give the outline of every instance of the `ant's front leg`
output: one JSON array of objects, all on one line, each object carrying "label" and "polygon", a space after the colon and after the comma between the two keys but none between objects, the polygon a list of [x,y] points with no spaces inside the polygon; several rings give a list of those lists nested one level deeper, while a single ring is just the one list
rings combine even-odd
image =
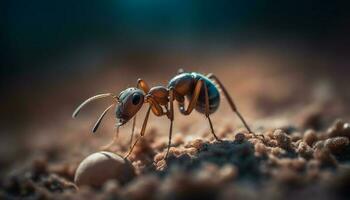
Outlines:
[{"label": "ant's front leg", "polygon": [[[150,90],[148,85],[144,80],[139,78],[137,81],[136,87],[142,90],[147,94],[149,91]],[[132,147],[132,145],[134,134],[134,132],[136,124],[136,120],[137,114],[135,114],[135,116],[133,118],[132,128],[130,140],[129,145],[130,146],[129,149],[133,148]]]},{"label": "ant's front leg", "polygon": [[147,124],[149,117],[149,116],[151,109],[152,105],[150,105],[147,111],[142,127],[140,134],[140,135],[136,140],[135,142],[131,147],[129,151],[124,157],[125,160],[132,152],[132,151],[137,143],[138,143],[139,139],[144,136]]},{"label": "ant's front leg", "polygon": [[174,99],[174,92],[173,88],[170,88],[169,93],[169,103],[170,107],[168,110],[166,106],[166,108],[167,112],[164,112],[163,109],[157,101],[150,95],[146,97],[148,102],[151,104],[151,108],[153,113],[157,116],[160,116],[167,115],[167,116],[170,121],[169,137],[167,151],[165,156],[165,160],[166,159],[169,153],[170,147],[171,146],[172,132],[173,125],[174,113],[173,103]]},{"label": "ant's front leg", "polygon": [[146,116],[144,120],[140,134],[140,136],[136,139],[135,143],[131,146],[129,151],[125,157],[123,158],[127,158],[132,152],[132,151],[138,142],[140,138],[144,136],[146,129],[147,124],[150,112],[152,109],[152,111],[156,116],[160,116],[165,114],[167,113],[164,113],[162,108],[161,107],[157,102],[152,96],[147,96],[146,98],[146,102],[150,103],[149,107],[147,111]]},{"label": "ant's front leg", "polygon": [[147,96],[146,97],[147,101],[152,105],[152,109],[151,107],[153,113],[157,116],[162,116],[166,114],[167,113],[163,111],[163,109],[157,101],[150,95],[149,95]]}]

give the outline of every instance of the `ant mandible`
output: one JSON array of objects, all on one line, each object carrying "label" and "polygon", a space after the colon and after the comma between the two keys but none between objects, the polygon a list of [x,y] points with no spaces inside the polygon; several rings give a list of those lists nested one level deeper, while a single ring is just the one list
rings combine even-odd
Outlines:
[{"label": "ant mandible", "polygon": [[[118,119],[116,126],[116,133],[112,142],[104,147],[105,149],[110,147],[115,141],[118,136],[119,128],[133,118],[132,133],[131,132],[130,148],[125,158],[129,156],[140,138],[144,136],[150,112],[151,111],[157,116],[161,116],[166,115],[170,122],[170,126],[168,144],[165,159],[168,157],[172,136],[172,130],[174,118],[174,109],[173,102],[177,100],[180,112],[184,115],[189,115],[195,109],[199,112],[205,114],[210,126],[211,132],[217,141],[221,141],[216,135],[209,115],[213,113],[218,109],[220,102],[220,93],[218,88],[220,87],[232,110],[237,115],[244,125],[247,130],[251,133],[251,130],[238,110],[231,97],[220,80],[213,74],[204,75],[196,72],[187,73],[180,69],[178,74],[170,80],[167,87],[161,86],[157,86],[150,88],[144,80],[138,79],[136,87],[127,88],[117,96],[111,93],[101,94],[91,97],[82,103],[74,112],[72,116],[74,119],[84,106],[91,102],[102,98],[111,97],[115,100],[113,104],[107,107],[100,116],[94,126],[92,132],[96,132],[103,118],[110,109],[115,106],[116,119]],[[132,145],[132,141],[136,120],[136,114],[145,103],[150,103],[141,129],[140,135]],[[185,107],[185,97],[190,101],[186,109]]]}]

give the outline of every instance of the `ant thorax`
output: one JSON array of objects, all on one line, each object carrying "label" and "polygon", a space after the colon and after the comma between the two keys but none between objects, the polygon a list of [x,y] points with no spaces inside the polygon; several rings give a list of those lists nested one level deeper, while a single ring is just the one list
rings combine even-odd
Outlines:
[{"label": "ant thorax", "polygon": [[169,101],[169,92],[168,88],[167,88],[163,86],[156,86],[152,88],[151,88],[149,92],[148,91],[148,95],[151,95],[154,99],[155,100],[161,105],[167,105]]}]

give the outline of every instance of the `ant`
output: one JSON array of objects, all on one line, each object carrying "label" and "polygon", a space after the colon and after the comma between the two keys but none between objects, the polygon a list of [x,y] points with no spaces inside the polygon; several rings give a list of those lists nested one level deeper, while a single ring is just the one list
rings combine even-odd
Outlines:
[{"label": "ant", "polygon": [[[169,136],[167,150],[165,160],[168,156],[172,137],[172,130],[174,118],[174,101],[178,102],[180,112],[184,115],[189,115],[194,109],[205,115],[208,120],[210,126],[211,132],[217,141],[221,141],[216,135],[210,118],[210,114],[214,113],[218,108],[220,104],[220,94],[219,89],[220,87],[229,104],[232,110],[239,118],[249,132],[252,132],[244,119],[238,110],[231,97],[220,80],[213,74],[204,75],[196,72],[185,72],[180,68],[178,75],[171,79],[166,87],[162,86],[157,86],[150,88],[144,80],[138,79],[136,87],[127,88],[117,96],[111,93],[101,94],[91,97],[82,103],[74,112],[72,116],[74,119],[83,107],[95,100],[108,97],[113,97],[114,103],[107,107],[100,116],[93,127],[92,132],[96,132],[103,118],[110,109],[115,106],[115,112],[117,121],[116,126],[116,133],[112,142],[104,147],[109,148],[114,142],[118,136],[119,131],[119,127],[125,124],[131,119],[133,119],[132,132],[130,142],[130,148],[125,158],[129,156],[140,138],[144,136],[150,113],[151,110],[155,116],[161,116],[166,115],[170,122]],[[150,103],[141,129],[140,135],[132,145],[132,141],[136,120],[136,114],[145,103]],[[185,106],[185,97],[189,100],[187,108]]]}]

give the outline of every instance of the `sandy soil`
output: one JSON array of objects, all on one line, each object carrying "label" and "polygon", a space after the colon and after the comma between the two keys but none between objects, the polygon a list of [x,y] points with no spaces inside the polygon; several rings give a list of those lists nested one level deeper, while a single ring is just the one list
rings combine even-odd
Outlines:
[{"label": "sandy soil", "polygon": [[[79,81],[73,80],[55,85],[54,90],[47,91],[38,103],[41,109],[29,109],[32,118],[30,124],[21,130],[22,134],[7,137],[2,142],[2,168],[0,198],[5,199],[25,198],[30,199],[112,199],[299,199],[316,199],[347,198],[347,189],[350,184],[350,147],[349,143],[350,135],[349,113],[346,104],[348,95],[336,81],[320,81],[319,76],[309,76],[310,72],[297,70],[286,70],[282,61],[268,61],[270,67],[262,66],[265,60],[242,58],[234,62],[228,59],[214,68],[216,61],[207,62],[207,68],[187,68],[205,73],[214,72],[221,78],[234,98],[238,107],[251,126],[254,133],[248,133],[229,108],[223,97],[219,111],[212,115],[215,129],[222,142],[215,141],[211,134],[205,117],[197,113],[186,116],[175,113],[173,144],[167,162],[163,159],[166,148],[169,122],[166,117],[160,118],[152,116],[146,134],[129,158],[137,175],[133,180],[125,184],[119,184],[117,180],[109,181],[99,188],[94,188],[85,186],[78,189],[73,182],[75,170],[80,162],[88,155],[98,151],[101,146],[108,143],[113,136],[114,116],[109,115],[96,135],[90,134],[90,130],[98,114],[108,102],[102,101],[86,108],[76,121],[70,118],[71,112],[85,98],[100,92],[119,91],[126,87],[134,85],[141,71],[130,72],[126,69],[110,70],[96,75],[91,79],[79,77]],[[177,70],[171,68],[148,72],[142,72],[142,78],[148,81],[152,87],[157,84],[165,85]],[[131,122],[121,129],[117,143],[110,150],[122,155],[127,151],[131,127]],[[145,113],[144,107],[138,116],[136,133],[138,133]]]}]

